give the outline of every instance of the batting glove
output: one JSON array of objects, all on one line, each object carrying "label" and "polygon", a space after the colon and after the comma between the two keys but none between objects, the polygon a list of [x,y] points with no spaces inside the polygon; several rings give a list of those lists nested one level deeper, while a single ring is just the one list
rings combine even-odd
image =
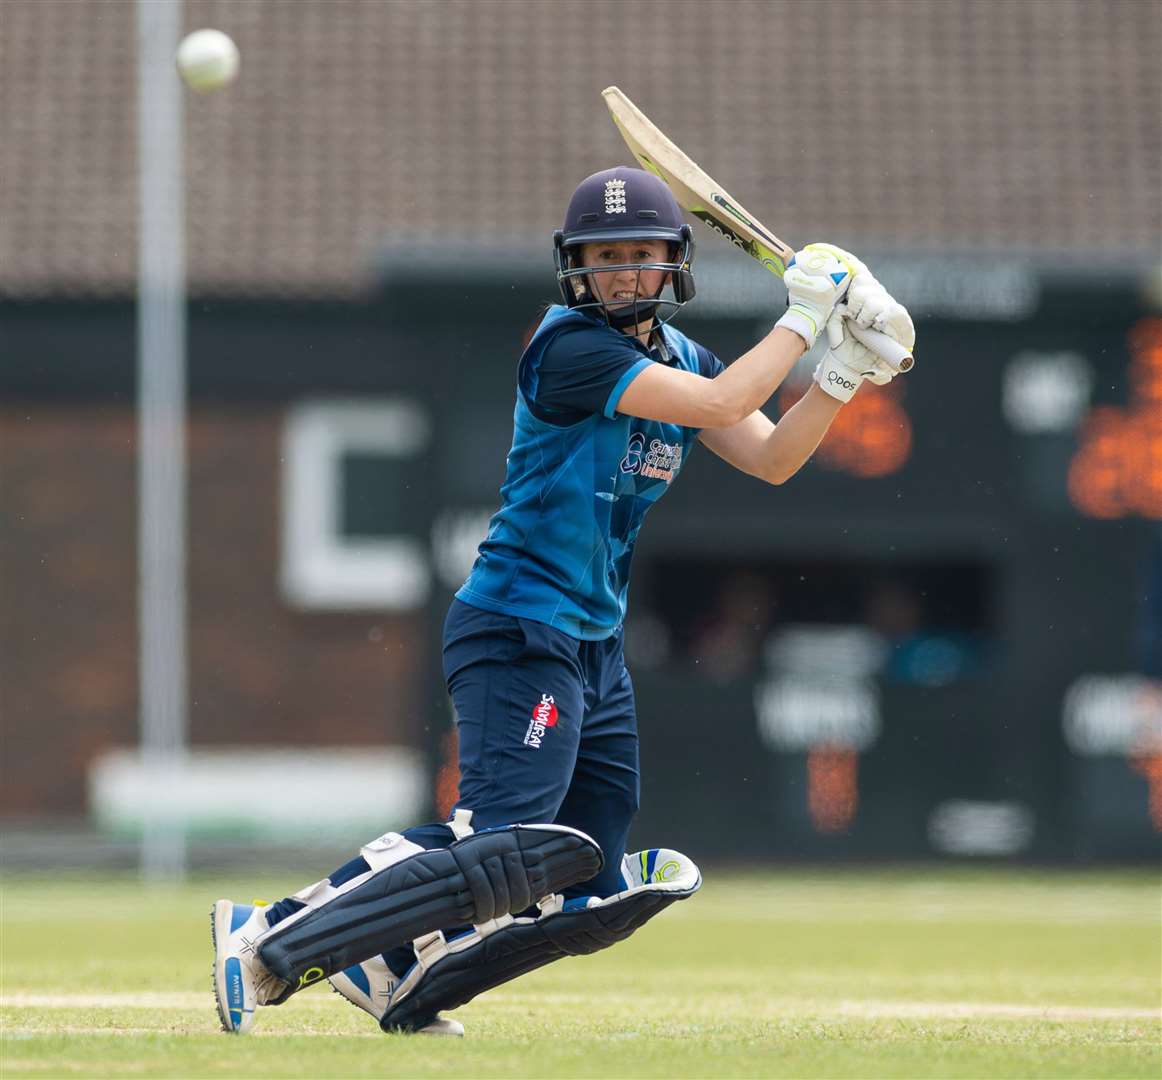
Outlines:
[{"label": "batting glove", "polygon": [[808,349],[813,346],[818,335],[827,324],[838,302],[843,298],[856,274],[865,269],[856,257],[830,244],[813,243],[796,253],[787,265],[783,279],[788,291],[789,308],[776,324],[797,334],[805,340]]},{"label": "batting glove", "polygon": [[836,313],[829,321],[827,327],[830,349],[815,367],[814,380],[827,393],[841,402],[849,401],[865,378],[880,386],[889,382],[895,373],[892,368],[851,335],[849,323]]},{"label": "batting glove", "polygon": [[880,331],[903,345],[911,352],[915,343],[915,330],[909,314],[869,273],[861,273],[852,284],[845,302],[836,306],[827,325],[829,350],[814,371],[814,379],[826,393],[843,402],[849,401],[864,379],[878,385],[885,385],[898,373],[897,369],[874,353],[854,337],[851,331],[851,324]]},{"label": "batting glove", "polygon": [[895,300],[875,277],[866,268],[855,277],[843,302],[837,309],[844,317],[853,321],[862,328],[882,332],[911,351],[914,347],[916,338],[914,325],[906,308]]}]

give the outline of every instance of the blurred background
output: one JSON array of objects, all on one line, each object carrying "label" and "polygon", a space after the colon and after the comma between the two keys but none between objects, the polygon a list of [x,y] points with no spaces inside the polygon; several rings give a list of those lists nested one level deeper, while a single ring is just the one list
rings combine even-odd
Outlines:
[{"label": "blurred background", "polygon": [[[771,489],[700,453],[642,532],[631,591],[626,648],[639,697],[644,801],[632,846],[675,844],[700,861],[924,859],[1075,863],[1156,859],[1162,820],[1162,10],[1149,0],[586,0],[4,1],[0,8],[0,819],[6,868],[145,866],[149,874],[326,856],[445,810],[455,796],[455,730],[439,674],[439,625],[496,505],[510,436],[516,359],[542,303],[555,300],[551,235],[578,180],[629,158],[599,96],[613,82],[789,243],[826,239],[856,250],[916,316],[918,367],[886,388],[864,387],[793,482]],[[786,303],[780,283],[698,224],[697,295],[677,324],[728,362],[765,334]],[[242,51],[239,80],[212,95],[186,91],[171,66],[178,37],[206,25],[229,33]],[[806,389],[812,355],[768,406],[776,419]]]}]

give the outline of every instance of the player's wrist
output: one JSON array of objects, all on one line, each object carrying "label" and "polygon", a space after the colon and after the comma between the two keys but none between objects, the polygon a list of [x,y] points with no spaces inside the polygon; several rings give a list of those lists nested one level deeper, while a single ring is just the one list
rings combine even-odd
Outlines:
[{"label": "player's wrist", "polygon": [[841,403],[847,403],[854,395],[863,381],[863,376],[845,365],[833,351],[829,351],[816,366],[813,376],[814,382],[827,394]]},{"label": "player's wrist", "polygon": [[800,303],[791,305],[774,326],[790,331],[802,339],[806,349],[810,349],[814,344],[820,331],[826,322],[826,318],[821,318],[822,312],[813,310]]}]

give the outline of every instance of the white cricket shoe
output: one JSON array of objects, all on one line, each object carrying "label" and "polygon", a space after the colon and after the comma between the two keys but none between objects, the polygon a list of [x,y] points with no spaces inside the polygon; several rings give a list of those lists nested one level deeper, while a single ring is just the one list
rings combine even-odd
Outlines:
[{"label": "white cricket shoe", "polygon": [[[377,956],[359,964],[351,966],[331,976],[329,980],[334,990],[371,1015],[379,1022],[386,1012],[393,994],[400,981],[391,971],[381,957]],[[460,1037],[464,1036],[464,1026],[457,1020],[438,1016],[433,1022],[419,1030],[418,1034]]]},{"label": "white cricket shoe", "polygon": [[278,996],[287,985],[268,970],[259,958],[256,949],[256,942],[269,929],[263,906],[245,905],[222,899],[216,902],[211,911],[211,930],[215,953],[213,980],[218,1011],[222,1029],[225,1033],[244,1034],[253,1026],[256,1005],[265,1004]]}]

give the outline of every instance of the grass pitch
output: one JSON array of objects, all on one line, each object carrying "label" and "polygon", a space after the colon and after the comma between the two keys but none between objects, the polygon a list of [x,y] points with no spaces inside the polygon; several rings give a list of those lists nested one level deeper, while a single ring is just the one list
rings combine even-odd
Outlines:
[{"label": "grass pitch", "polygon": [[1157,876],[1133,873],[1069,875],[1008,872],[849,871],[710,874],[701,893],[671,908],[623,945],[595,956],[563,961],[485,995],[456,1013],[469,1031],[465,1040],[383,1035],[369,1017],[322,987],[303,992],[282,1007],[261,1010],[253,1036],[220,1035],[210,989],[209,906],[216,897],[279,896],[303,884],[297,881],[198,880],[176,889],[147,890],[128,880],[10,879],[3,891],[1,1075],[8,1078],[84,1076],[187,1077],[703,1077],[1154,1077],[1162,1075],[1160,891]]}]

